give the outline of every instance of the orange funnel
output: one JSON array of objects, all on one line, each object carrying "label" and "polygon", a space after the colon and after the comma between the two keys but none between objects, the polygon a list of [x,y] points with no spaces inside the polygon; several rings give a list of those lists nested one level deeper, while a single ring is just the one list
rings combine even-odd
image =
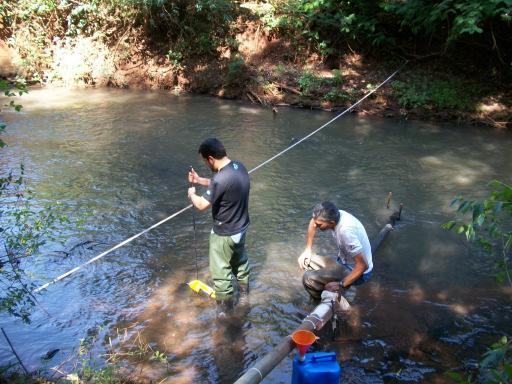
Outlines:
[{"label": "orange funnel", "polygon": [[299,360],[304,360],[304,356],[309,348],[318,338],[313,332],[305,330],[297,330],[292,335],[292,339],[296,345],[299,353]]}]

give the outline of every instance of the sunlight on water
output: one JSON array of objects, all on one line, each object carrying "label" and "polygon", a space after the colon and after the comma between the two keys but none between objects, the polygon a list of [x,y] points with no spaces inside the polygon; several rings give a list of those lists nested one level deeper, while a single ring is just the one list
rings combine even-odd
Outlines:
[{"label": "sunlight on water", "polygon": [[428,156],[420,159],[420,165],[428,171],[430,168],[430,172],[426,174],[427,181],[433,182],[439,179],[447,188],[458,188],[470,186],[480,179],[486,177],[488,178],[492,176],[492,168],[487,164],[483,162],[470,159],[466,160],[463,164],[459,163],[459,158],[448,155],[444,155],[439,157]]}]

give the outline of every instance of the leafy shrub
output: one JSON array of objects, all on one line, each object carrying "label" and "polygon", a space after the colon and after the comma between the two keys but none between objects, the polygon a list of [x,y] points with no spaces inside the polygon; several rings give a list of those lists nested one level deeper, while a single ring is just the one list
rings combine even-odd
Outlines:
[{"label": "leafy shrub", "polygon": [[202,56],[216,54],[216,49],[221,46],[236,48],[236,43],[234,39],[235,32],[233,26],[240,12],[238,3],[226,0],[136,0],[121,0],[131,6],[138,22],[145,28],[155,46],[159,44],[168,44],[173,52],[180,53],[184,59],[191,56]]},{"label": "leafy shrub", "polygon": [[417,78],[408,82],[400,81],[395,81],[391,83],[393,95],[397,98],[399,105],[404,108],[420,108],[430,110],[440,110],[446,109],[469,110],[471,107],[471,101],[473,93],[469,85],[458,81],[436,80],[428,80],[425,78]]},{"label": "leafy shrub", "polygon": [[321,78],[320,78],[312,71],[306,68],[301,75],[298,80],[298,84],[302,94],[305,96],[309,96],[315,93],[320,89],[322,82]]},{"label": "leafy shrub", "polygon": [[182,52],[177,51],[169,50],[167,54],[166,55],[167,59],[172,63],[174,67],[180,67],[183,59],[183,55]]},{"label": "leafy shrub", "polygon": [[510,22],[512,17],[510,0],[499,0],[487,1],[475,0],[405,1],[401,0],[379,1],[323,0],[268,0],[260,2],[253,11],[271,33],[291,40],[298,49],[305,46],[325,57],[334,56],[350,49],[371,51],[388,55],[389,48],[409,51],[412,57],[418,54],[416,48],[423,46],[428,50],[444,53],[448,47],[471,36],[471,42],[498,57],[501,64],[509,69],[512,52],[508,39],[510,35]]},{"label": "leafy shrub", "polygon": [[322,56],[329,56],[335,53],[336,49],[348,41],[352,42],[366,40],[381,41],[386,38],[382,33],[382,29],[377,27],[378,21],[374,15],[381,11],[377,2],[321,0],[312,1],[304,0],[286,0],[284,1],[271,1],[273,8],[267,12],[267,17],[263,19],[269,29],[289,38],[297,43],[309,45],[311,49],[318,51]]},{"label": "leafy shrub", "polygon": [[[450,221],[442,225],[443,229],[452,230],[464,235],[468,241],[475,241],[489,254],[497,257],[497,264],[498,270],[497,279],[500,284],[506,283],[512,287],[512,231],[510,227],[512,216],[512,187],[496,180],[490,183],[491,191],[486,199],[480,201],[476,200],[468,200],[459,196],[452,201],[451,205],[458,205],[457,212],[463,215],[469,214],[472,218],[467,222]],[[492,345],[490,350],[483,355],[478,368],[478,377],[466,376],[456,372],[446,373],[459,384],[469,384],[478,382],[489,384],[503,384],[512,382],[512,339],[503,336],[498,342]]]},{"label": "leafy shrub", "polygon": [[283,64],[279,63],[276,68],[275,71],[279,76],[284,75],[287,71],[286,67]]},{"label": "leafy shrub", "polygon": [[506,384],[512,382],[512,339],[510,339],[506,336],[503,336],[499,341],[491,346],[490,350],[483,354],[478,367],[478,372],[476,372],[476,378],[472,377],[475,375],[464,375],[457,372],[447,372],[447,375],[453,379],[457,384],[474,384],[478,383],[491,384]]},{"label": "leafy shrub", "polygon": [[470,214],[472,219],[468,222],[459,222],[453,221],[443,224],[443,228],[450,230],[456,230],[457,233],[465,235],[468,241],[476,240],[478,244],[491,254],[496,253],[499,255],[497,264],[500,271],[497,276],[498,281],[502,282],[507,281],[512,287],[512,274],[510,271],[512,267],[512,229],[510,229],[510,219],[512,219],[512,187],[504,183],[495,180],[490,184],[491,190],[489,197],[481,201],[468,200],[461,197],[457,197],[453,200],[451,205],[458,205],[457,212],[463,215]]},{"label": "leafy shrub", "polygon": [[465,35],[469,35],[480,34],[484,32],[484,28],[488,28],[494,17],[509,22],[511,17],[510,13],[511,9],[511,4],[509,0],[496,0],[490,1],[468,0],[443,0],[434,2],[414,1],[391,1],[385,3],[383,9],[400,16],[401,25],[408,28],[415,34],[419,34],[423,33],[431,35],[444,29],[447,43],[453,42]]},{"label": "leafy shrub", "polygon": [[333,75],[333,80],[332,78],[333,83],[335,86],[339,86],[343,84],[343,77],[342,73],[339,69],[335,69],[332,71]]},{"label": "leafy shrub", "polygon": [[[3,93],[3,97],[10,98],[16,96],[16,95],[21,96],[28,92],[24,79],[20,79],[13,83],[6,80],[0,80],[0,93]],[[4,105],[0,104],[0,111],[2,106],[6,106],[15,110],[18,112],[22,109],[22,104],[16,104],[14,100],[10,100],[9,103]],[[5,124],[0,123],[0,134],[2,134],[6,127]],[[6,146],[6,144],[0,137],[0,149]]]},{"label": "leafy shrub", "polygon": [[345,102],[349,100],[350,98],[348,94],[338,89],[334,88],[335,89],[332,89],[323,96],[322,100],[326,101],[335,102]]},{"label": "leafy shrub", "polygon": [[262,87],[264,91],[265,94],[275,95],[279,94],[279,90],[275,83],[269,82],[265,82]]},{"label": "leafy shrub", "polygon": [[10,44],[17,49],[18,59],[17,64],[24,68],[26,76],[34,76],[44,81],[45,76],[54,77],[50,73],[54,60],[54,45],[65,40],[68,51],[78,44],[80,39],[91,39],[112,49],[115,53],[122,42],[124,45],[131,33],[142,33],[147,47],[157,53],[167,53],[169,59],[176,67],[189,57],[198,57],[205,59],[219,54],[218,47],[227,47],[235,52],[237,48],[234,25],[241,12],[237,2],[226,0],[88,0],[77,2],[50,0],[21,0],[14,2],[2,3],[0,10],[0,24],[11,38]]},{"label": "leafy shrub", "polygon": [[228,70],[225,79],[225,83],[227,86],[231,86],[239,84],[244,79],[244,75],[246,71],[246,67],[245,62],[242,57],[236,57],[231,59],[227,67]]}]

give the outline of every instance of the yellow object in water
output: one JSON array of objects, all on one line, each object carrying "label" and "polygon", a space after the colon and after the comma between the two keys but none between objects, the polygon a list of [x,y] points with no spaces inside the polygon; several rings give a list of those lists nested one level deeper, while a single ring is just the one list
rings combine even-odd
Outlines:
[{"label": "yellow object in water", "polygon": [[204,283],[198,280],[194,280],[187,283],[187,284],[191,289],[197,293],[202,294],[203,294],[209,297],[214,298],[216,297],[214,289],[210,287]]}]

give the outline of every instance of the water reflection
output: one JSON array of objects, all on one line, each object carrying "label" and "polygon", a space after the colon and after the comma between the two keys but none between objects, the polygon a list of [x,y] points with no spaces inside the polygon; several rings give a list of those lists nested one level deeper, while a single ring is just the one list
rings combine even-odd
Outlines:
[{"label": "water reflection", "polygon": [[[493,261],[438,226],[453,216],[449,203],[457,193],[476,199],[486,194],[485,184],[494,177],[510,182],[512,172],[511,133],[406,122],[366,120],[347,116],[251,175],[252,191],[250,204],[252,223],[246,240],[252,266],[251,311],[242,323],[222,327],[216,323],[214,309],[210,302],[193,294],[183,283],[196,276],[194,244],[198,250],[198,278],[208,282],[208,236],[210,229],[209,213],[196,213],[197,230],[195,245],[191,211],[179,216],[46,291],[38,300],[50,315],[37,308],[29,327],[2,316],[0,324],[8,329],[29,369],[39,368],[41,356],[51,349],[61,348],[60,363],[86,334],[96,331],[100,340],[126,329],[120,337],[112,337],[115,347],[123,353],[150,345],[141,358],[129,360],[132,374],[142,371],[148,380],[178,383],[202,382],[229,383],[291,332],[312,308],[302,287],[296,260],[305,243],[306,227],[312,206],[320,200],[332,200],[361,219],[372,238],[401,201],[405,205],[402,222],[384,243],[375,258],[375,277],[366,287],[358,290],[353,313],[346,319],[343,342],[332,343],[329,337],[318,347],[337,351],[344,365],[346,382],[421,381],[442,380],[444,371],[473,362],[502,332],[512,333],[511,292],[497,287],[493,280]],[[24,115],[7,114],[9,147],[2,150],[1,167],[14,167],[23,160],[38,199],[50,201],[59,200],[73,207],[75,214],[90,212],[85,231],[71,229],[67,235],[67,249],[83,241],[92,241],[93,248],[80,248],[63,259],[50,246],[43,257],[29,267],[42,284],[188,205],[186,175],[189,165],[207,173],[197,155],[197,146],[205,137],[218,136],[225,143],[231,158],[242,160],[250,170],[333,117],[327,113],[283,109],[276,117],[268,110],[241,103],[198,97],[174,97],[165,93],[118,90],[38,90],[23,98]],[[290,382],[291,361],[288,357],[266,378],[267,383]],[[322,255],[334,251],[328,233],[319,236],[315,244]],[[8,347],[0,342],[0,361],[8,363],[13,359]],[[109,347],[107,340],[95,349],[98,359]],[[150,358],[156,350],[165,354],[165,363]],[[389,191],[393,191],[392,209],[386,209],[385,201]]]}]

